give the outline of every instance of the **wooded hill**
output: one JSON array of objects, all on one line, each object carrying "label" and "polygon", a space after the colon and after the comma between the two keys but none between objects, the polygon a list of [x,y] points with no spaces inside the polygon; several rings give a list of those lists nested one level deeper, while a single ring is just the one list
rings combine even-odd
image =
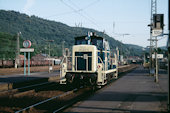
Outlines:
[{"label": "wooded hill", "polygon": [[[20,12],[10,11],[0,10],[0,46],[0,54],[1,54],[0,58],[9,57],[13,58],[16,50],[16,33],[21,32],[20,38],[20,42],[22,42],[27,39],[32,41],[32,45],[35,49],[35,50],[34,54],[41,53],[48,53],[48,42],[45,41],[48,40],[53,40],[55,41],[51,43],[51,56],[61,56],[62,54],[62,42],[65,41],[65,45],[64,46],[71,49],[71,47],[74,43],[74,37],[79,36],[86,35],[88,31],[92,32],[96,32],[96,34],[105,38],[108,40],[110,45],[111,49],[115,49],[116,47],[123,48],[120,50],[123,50],[123,54],[126,56],[131,55],[140,56],[142,53],[142,47],[134,45],[129,45],[123,44],[120,42],[111,37],[96,30],[88,28],[78,27],[72,27],[62,23],[44,19],[40,18],[36,16],[27,16],[29,15],[18,13]],[[11,51],[9,55],[7,51]],[[22,47],[22,43],[21,43],[21,47]]]}]

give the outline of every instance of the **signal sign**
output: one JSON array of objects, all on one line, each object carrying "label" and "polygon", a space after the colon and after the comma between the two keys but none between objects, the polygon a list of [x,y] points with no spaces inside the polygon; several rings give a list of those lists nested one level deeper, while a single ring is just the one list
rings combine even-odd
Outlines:
[{"label": "signal sign", "polygon": [[155,29],[153,30],[152,31],[152,36],[162,36],[163,34],[163,30],[161,29]]},{"label": "signal sign", "polygon": [[23,46],[26,48],[30,48],[31,46],[31,41],[30,40],[26,40],[23,42]]}]

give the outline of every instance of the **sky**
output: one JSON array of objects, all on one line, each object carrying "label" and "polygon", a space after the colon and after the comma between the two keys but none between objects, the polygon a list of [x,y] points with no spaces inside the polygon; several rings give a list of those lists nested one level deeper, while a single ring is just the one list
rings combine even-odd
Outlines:
[{"label": "sky", "polygon": [[[76,26],[88,28],[92,28],[99,31],[104,32],[115,39],[127,44],[133,44],[141,46],[146,47],[150,44],[148,40],[150,37],[150,28],[146,25],[150,24],[151,12],[151,0],[0,0],[0,9],[7,10],[12,10],[29,15],[29,16],[34,15],[45,19],[52,20],[57,22],[61,22],[70,26]],[[164,33],[168,33],[168,0],[157,0],[157,14],[164,14],[164,22],[165,26],[164,29]],[[167,36],[162,37],[158,37],[158,46],[166,46],[167,40]]]}]

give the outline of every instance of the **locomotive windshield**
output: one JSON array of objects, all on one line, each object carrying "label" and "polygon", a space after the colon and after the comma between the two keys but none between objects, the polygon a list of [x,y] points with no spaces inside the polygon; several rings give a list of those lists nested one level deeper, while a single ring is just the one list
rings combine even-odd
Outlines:
[{"label": "locomotive windshield", "polygon": [[75,40],[75,45],[83,45],[81,44],[85,45],[83,44],[91,45],[95,45],[96,46],[98,50],[104,49],[103,44],[103,38],[102,37],[94,36],[86,37],[88,36],[84,36],[82,37],[76,37]]},{"label": "locomotive windshield", "polygon": [[87,43],[88,41],[84,39],[78,39],[80,40],[76,40],[76,45],[87,44],[89,43]]}]

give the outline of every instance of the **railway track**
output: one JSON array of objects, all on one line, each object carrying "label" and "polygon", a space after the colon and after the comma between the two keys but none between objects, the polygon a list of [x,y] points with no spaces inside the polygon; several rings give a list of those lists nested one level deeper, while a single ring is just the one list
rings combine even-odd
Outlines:
[{"label": "railway track", "polygon": [[[90,96],[88,94],[84,96],[83,97],[83,98],[79,98],[72,101],[57,109],[52,112],[54,113],[61,112],[70,107],[74,104],[81,100],[85,99],[85,98]],[[107,85],[102,88],[102,89],[105,88],[106,88],[112,84],[110,83],[112,83],[120,78],[124,75],[124,73],[128,72],[137,67],[133,65],[134,66],[129,66],[129,68],[126,67],[128,66],[124,66],[120,68],[128,68],[124,70],[121,70],[119,73],[119,77],[116,79],[112,79]],[[90,94],[96,93],[99,91],[97,90],[94,92],[88,93]]]},{"label": "railway track", "polygon": [[19,113],[30,109],[42,104],[46,103],[52,100],[66,96],[73,93],[74,92],[78,90],[77,88],[72,90],[59,95],[57,95],[47,99],[34,104],[22,109],[15,112],[15,113]]},{"label": "railway track", "polygon": [[19,87],[12,89],[1,91],[0,92],[0,96],[6,95],[7,96],[8,96],[19,94],[23,94],[21,93],[25,94],[25,92],[28,92],[34,89],[36,89],[44,87],[47,85],[53,84],[53,82],[42,82],[40,83],[32,84],[27,86]]},{"label": "railway track", "polygon": [[[45,83],[34,84],[29,86],[21,87],[17,89],[9,90],[11,96],[5,97],[7,96],[6,94],[4,99],[2,95],[0,98],[0,112],[14,112],[18,113],[23,112],[52,112],[57,113],[55,112],[60,112],[69,107],[75,103],[87,97],[93,93],[93,92],[91,89],[87,88],[80,88],[80,90],[76,89],[71,90],[65,87],[58,84],[59,83],[55,83],[43,82]],[[131,67],[128,69],[130,70],[133,68]],[[23,92],[17,92],[20,91],[23,90]],[[4,104],[3,101],[6,101]],[[25,90],[28,89],[30,90]],[[12,92],[13,90],[13,94]],[[11,102],[12,100],[12,104]]]},{"label": "railway track", "polygon": [[[58,109],[54,110],[53,113],[61,112],[65,110],[67,108],[71,107],[72,105],[80,100],[84,100],[82,99],[87,97],[82,97],[84,98],[72,101],[69,103],[63,106]],[[133,69],[137,67],[134,66],[132,66],[128,68],[119,72],[119,75],[118,80],[120,78],[125,74],[123,73],[125,73],[132,70]],[[108,83],[109,84],[103,87],[104,88],[105,88],[109,86],[110,86],[110,84],[117,80],[117,79],[113,79]],[[122,66],[124,67],[120,67],[122,68],[126,68],[128,66]]]},{"label": "railway track", "polygon": [[[37,113],[46,112],[58,112],[64,109],[68,106],[68,108],[71,104],[70,103],[76,102],[83,97],[85,97],[83,96],[88,94],[86,93],[90,91],[90,88],[85,88],[81,87],[78,89],[76,88],[69,91],[64,92],[43,100],[36,103],[30,105],[24,108],[17,111],[15,111],[15,113],[28,112],[39,112]],[[59,103],[61,104],[56,104]]]},{"label": "railway track", "polygon": [[37,103],[46,99],[49,98],[53,97],[55,95],[59,95],[67,91],[64,87],[62,87],[57,83],[52,83],[47,85],[45,85],[45,84],[38,87],[38,89],[36,86],[36,88],[21,92],[13,93],[6,95],[0,96],[0,112],[14,112],[26,107],[33,104]]},{"label": "railway track", "polygon": [[[12,89],[1,91],[0,90],[0,95],[8,94],[11,93],[9,94],[14,93],[16,92],[19,91],[21,92],[22,90],[22,92],[27,90],[28,89],[33,89],[39,86],[46,85],[47,84],[51,84],[51,82],[50,82],[46,81],[48,82],[43,82],[29,85],[27,86],[19,87]],[[121,69],[126,67],[128,66],[122,66],[118,69]],[[124,71],[126,71],[125,69]],[[121,71],[122,73],[122,70]],[[119,71],[119,73],[120,73],[120,72]],[[24,89],[25,89],[25,90],[24,91]]]},{"label": "railway track", "polygon": [[21,87],[16,88],[7,90],[0,91],[0,95],[8,93],[13,92],[20,90],[22,90],[28,88],[32,88],[43,85],[51,83],[49,82],[43,82],[45,83],[40,83],[27,86]]}]

